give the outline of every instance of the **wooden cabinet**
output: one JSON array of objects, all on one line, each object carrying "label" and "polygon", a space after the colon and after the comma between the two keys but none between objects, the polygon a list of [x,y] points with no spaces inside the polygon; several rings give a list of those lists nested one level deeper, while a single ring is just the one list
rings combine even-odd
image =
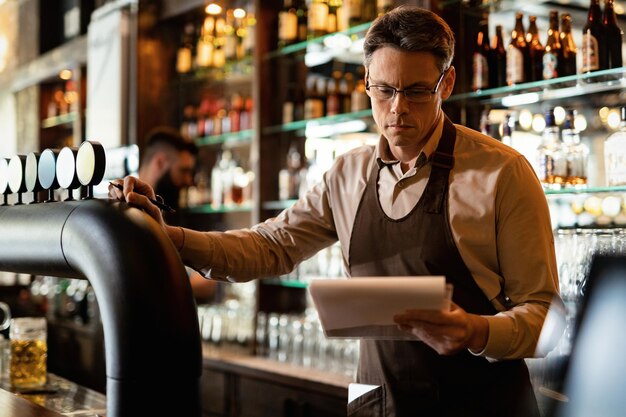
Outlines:
[{"label": "wooden cabinet", "polygon": [[347,386],[350,378],[316,371],[309,372],[286,364],[274,363],[266,359],[251,357],[245,354],[241,355],[223,350],[219,353],[213,348],[210,353],[205,349],[202,383],[202,403],[203,415],[207,417],[324,417],[345,416],[347,404]]}]

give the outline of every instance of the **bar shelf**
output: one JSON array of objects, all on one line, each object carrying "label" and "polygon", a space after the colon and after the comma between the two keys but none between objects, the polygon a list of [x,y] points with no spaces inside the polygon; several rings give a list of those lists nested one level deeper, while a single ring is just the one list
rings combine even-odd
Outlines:
[{"label": "bar shelf", "polygon": [[[485,104],[495,104],[507,107],[513,107],[542,102],[569,98],[579,96],[620,90],[626,88],[626,80],[624,76],[626,72],[626,67],[619,67],[610,69],[534,82],[523,83],[515,85],[488,89],[452,95],[446,102],[470,101],[477,100]],[[609,80],[606,78],[615,78]]]}]

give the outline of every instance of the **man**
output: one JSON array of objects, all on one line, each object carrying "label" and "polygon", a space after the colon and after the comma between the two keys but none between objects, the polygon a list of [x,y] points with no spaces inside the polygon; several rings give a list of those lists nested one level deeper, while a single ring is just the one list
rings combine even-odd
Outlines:
[{"label": "man", "polygon": [[552,233],[546,200],[541,186],[528,162],[519,153],[491,138],[449,122],[440,106],[451,94],[455,80],[453,33],[443,20],[428,10],[402,6],[377,19],[368,31],[364,45],[367,90],[372,102],[373,117],[382,135],[376,147],[364,146],[339,157],[320,183],[290,209],[250,230],[205,233],[165,225],[159,211],[145,196],[155,196],[148,186],[131,178],[124,179],[124,192],[112,188],[110,194],[142,208],[162,224],[187,263],[211,278],[238,281],[288,272],[298,263],[339,239],[341,243],[345,269],[349,276],[443,275],[455,286],[451,310],[434,312],[415,310],[399,312],[394,321],[420,341],[362,340],[357,381],[378,387],[349,403],[348,416],[538,416],[538,410],[523,358],[533,356],[544,318],[553,299],[560,301]]},{"label": "man", "polygon": [[[138,174],[139,178],[155,190],[156,194],[160,195],[167,204],[176,210],[179,208],[180,190],[193,185],[193,177],[198,149],[193,143],[187,141],[174,129],[166,127],[157,127],[149,132],[146,138],[146,144],[143,150]],[[199,273],[188,268],[188,272],[194,296],[199,300],[205,301],[209,300],[214,296],[216,288],[215,282],[203,278]]]},{"label": "man", "polygon": [[194,144],[185,140],[175,129],[164,127],[159,127],[150,131],[147,136],[146,143],[140,162],[139,177],[153,188],[157,194],[161,196],[168,205],[175,209],[179,206],[180,189],[192,186],[194,178],[195,161],[198,150]]}]

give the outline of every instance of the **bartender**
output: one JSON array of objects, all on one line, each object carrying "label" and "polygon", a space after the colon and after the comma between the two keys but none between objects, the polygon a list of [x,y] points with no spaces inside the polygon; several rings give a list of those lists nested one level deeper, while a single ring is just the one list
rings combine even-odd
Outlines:
[{"label": "bartender", "polygon": [[377,146],[363,146],[338,157],[321,181],[291,208],[251,229],[222,232],[202,232],[166,225],[158,209],[146,197],[155,197],[151,187],[133,178],[124,178],[123,192],[111,187],[111,195],[144,209],[165,228],[184,261],[212,279],[242,281],[287,273],[301,262],[339,239],[347,276],[407,276],[442,275],[455,287],[450,311],[431,312],[416,310],[401,312],[394,318],[400,327],[416,337],[416,341],[362,340],[357,382],[377,387],[348,404],[348,416],[539,416],[524,358],[533,356],[544,319],[553,300],[560,303],[553,237],[546,199],[541,186],[527,160],[512,148],[466,127],[453,124],[442,111],[442,102],[452,94],[456,73],[452,63],[455,40],[450,28],[439,16],[422,8],[402,6],[376,19],[367,33],[364,45],[365,82],[372,105],[373,116],[381,134]]}]

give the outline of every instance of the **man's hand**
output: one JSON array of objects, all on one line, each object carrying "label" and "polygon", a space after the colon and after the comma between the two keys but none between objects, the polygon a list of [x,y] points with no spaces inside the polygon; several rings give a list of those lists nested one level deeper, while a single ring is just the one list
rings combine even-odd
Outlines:
[{"label": "man's hand", "polygon": [[148,198],[156,199],[155,193],[151,186],[133,176],[128,176],[121,180],[115,180],[110,182],[123,186],[123,190],[120,190],[112,185],[109,185],[109,196],[112,198],[127,202],[131,205],[142,209],[159,223],[162,227],[166,227],[162,214],[159,208],[150,202]]},{"label": "man's hand", "polygon": [[399,325],[401,329],[409,332],[415,336],[442,355],[451,355],[468,348],[475,352],[481,352],[486,345],[489,333],[488,322],[484,317],[468,313],[452,302],[451,309],[447,311],[413,310],[408,310],[403,313],[394,316],[394,321]]}]

